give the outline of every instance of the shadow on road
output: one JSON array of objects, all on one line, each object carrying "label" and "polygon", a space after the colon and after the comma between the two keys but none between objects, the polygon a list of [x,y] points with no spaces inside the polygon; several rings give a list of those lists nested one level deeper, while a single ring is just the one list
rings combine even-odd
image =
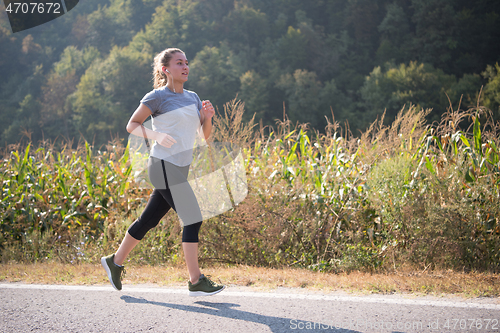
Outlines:
[{"label": "shadow on road", "polygon": [[292,318],[276,317],[263,315],[241,310],[235,309],[241,305],[233,303],[221,303],[202,301],[195,302],[198,306],[185,305],[163,302],[149,301],[146,299],[123,295],[121,299],[127,303],[148,304],[160,306],[183,311],[199,313],[256,323],[266,325],[270,328],[272,332],[289,332],[291,329],[301,331],[311,331],[311,328],[307,329],[307,325],[316,325],[312,331],[328,332],[359,333],[359,331],[350,330],[341,328],[337,329],[329,324],[317,322],[313,323],[307,320],[303,320]]}]

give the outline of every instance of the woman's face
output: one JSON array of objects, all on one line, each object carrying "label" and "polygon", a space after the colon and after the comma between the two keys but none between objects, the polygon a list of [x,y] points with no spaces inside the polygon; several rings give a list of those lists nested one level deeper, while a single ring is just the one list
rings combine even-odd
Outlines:
[{"label": "woman's face", "polygon": [[189,70],[188,61],[184,53],[178,52],[173,54],[168,67],[166,65],[162,68],[165,72],[167,70],[170,72],[170,76],[173,77],[174,81],[180,81],[185,82],[188,80]]}]

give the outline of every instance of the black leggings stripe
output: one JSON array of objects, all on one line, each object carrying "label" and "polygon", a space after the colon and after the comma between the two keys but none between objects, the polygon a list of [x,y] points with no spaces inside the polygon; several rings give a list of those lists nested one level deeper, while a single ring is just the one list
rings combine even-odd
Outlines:
[{"label": "black leggings stripe", "polygon": [[[148,165],[149,178],[155,187],[141,216],[129,227],[128,232],[134,239],[141,240],[145,236],[147,232],[158,225],[160,221],[172,207],[177,212],[166,177],[175,178],[166,176],[171,174],[172,164],[168,165],[169,172],[164,175],[164,165],[163,161],[150,158],[150,162]],[[200,222],[186,224],[183,228],[182,238],[182,242],[197,243],[199,240],[198,234],[202,223],[201,218],[201,213],[199,213],[200,218]],[[188,167],[177,168],[182,174],[186,183]],[[190,201],[194,211],[199,211],[198,203]],[[175,177],[182,178],[178,173]],[[180,181],[177,178],[176,183]],[[159,173],[162,177],[158,177]]]}]

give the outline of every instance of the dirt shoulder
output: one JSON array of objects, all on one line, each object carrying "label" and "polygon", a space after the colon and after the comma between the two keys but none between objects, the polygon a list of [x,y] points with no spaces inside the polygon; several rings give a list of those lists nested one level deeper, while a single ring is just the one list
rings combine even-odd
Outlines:
[{"label": "dirt shoulder", "polygon": [[[245,266],[220,267],[202,269],[205,275],[209,275],[216,281],[229,285],[251,287],[258,290],[267,290],[281,287],[292,288],[300,288],[325,292],[340,291],[358,294],[374,293],[381,294],[392,294],[396,293],[422,295],[454,295],[464,297],[500,297],[500,274],[478,273],[459,273],[451,271],[439,271],[427,272],[403,271],[379,274],[373,274],[360,272],[342,273],[338,274],[317,272],[301,269],[273,269]],[[56,263],[17,264],[0,264],[0,282],[20,282],[32,284],[102,285],[109,283],[102,267],[96,264],[83,264],[71,265]],[[123,284],[150,284],[160,286],[185,286],[188,276],[185,267],[151,266],[127,266]]]}]

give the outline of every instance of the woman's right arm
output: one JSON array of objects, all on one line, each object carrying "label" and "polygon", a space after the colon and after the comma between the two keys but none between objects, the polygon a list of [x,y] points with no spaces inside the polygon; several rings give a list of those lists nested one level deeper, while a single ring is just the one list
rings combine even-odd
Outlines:
[{"label": "woman's right arm", "polygon": [[148,138],[157,141],[161,145],[170,148],[177,141],[169,135],[165,133],[159,133],[147,128],[141,124],[152,114],[149,108],[145,105],[141,103],[135,111],[131,117],[126,127],[126,131],[137,136],[142,137]]}]

